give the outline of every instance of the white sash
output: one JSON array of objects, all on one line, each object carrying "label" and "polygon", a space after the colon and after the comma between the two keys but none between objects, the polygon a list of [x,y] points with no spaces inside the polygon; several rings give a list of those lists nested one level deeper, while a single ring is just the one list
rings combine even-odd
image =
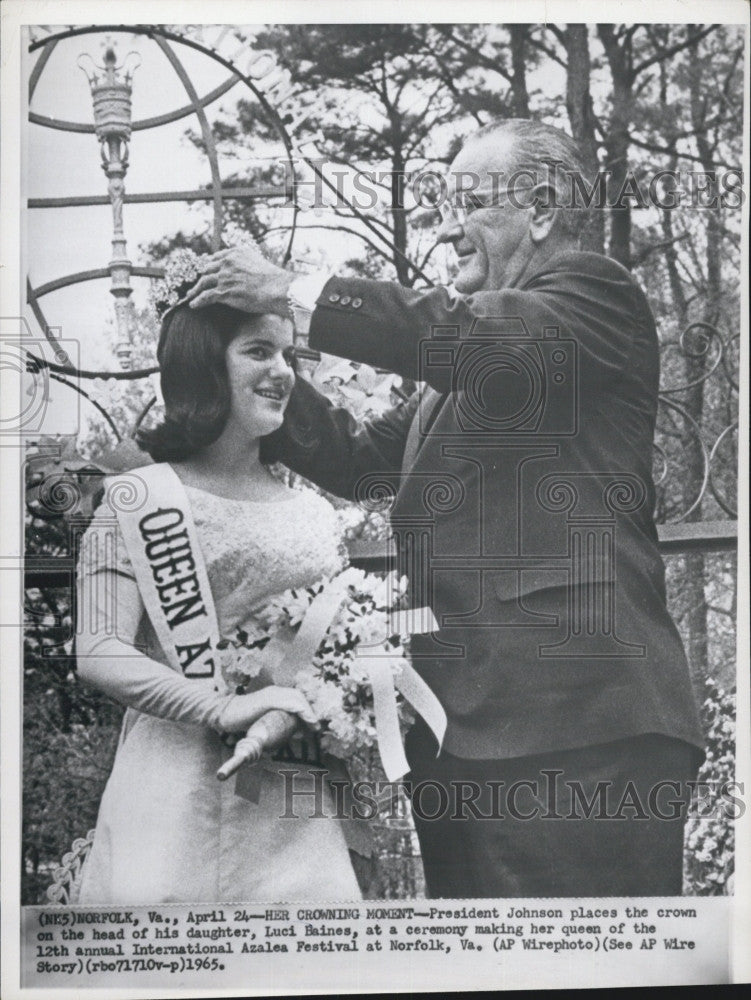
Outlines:
[{"label": "white sash", "polygon": [[116,502],[117,495],[132,489],[133,481],[128,474],[113,477],[108,486],[108,492],[129,555],[144,604],[162,649],[171,667],[189,679],[209,685],[216,691],[226,691],[216,652],[219,636],[215,607],[189,502],[182,482],[168,463],[159,463],[132,470],[145,486],[143,501],[127,509]]}]

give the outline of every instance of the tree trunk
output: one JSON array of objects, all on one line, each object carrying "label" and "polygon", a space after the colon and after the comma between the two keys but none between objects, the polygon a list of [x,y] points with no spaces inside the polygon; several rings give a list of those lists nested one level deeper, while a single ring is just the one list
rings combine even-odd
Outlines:
[{"label": "tree trunk", "polygon": [[[588,187],[596,181],[599,168],[598,145],[595,135],[593,110],[590,89],[590,58],[587,26],[583,24],[568,24],[565,33],[565,45],[568,57],[566,106],[573,137],[581,150],[587,175],[585,179]],[[595,207],[590,210],[581,235],[581,245],[584,250],[605,253],[605,209]]]},{"label": "tree trunk", "polygon": [[[704,559],[702,553],[688,553],[683,561],[681,596],[684,603],[684,618],[687,635],[687,652],[692,680],[697,694],[701,697],[707,673],[708,650],[707,635],[707,612],[704,573]],[[681,332],[688,326],[688,303],[678,270],[671,210],[666,208],[662,210],[662,230],[666,245],[665,259],[678,327]],[[700,444],[692,433],[690,425],[685,425],[682,443],[685,473],[681,479],[681,507],[689,507],[702,487],[701,471],[703,458]],[[701,427],[702,385],[688,391],[684,406]],[[683,357],[683,380],[688,383],[700,375],[695,358]],[[701,503],[687,519],[692,522],[700,521],[702,512]],[[675,157],[670,164],[670,169],[675,169]]]},{"label": "tree trunk", "polygon": [[619,196],[623,189],[628,173],[629,129],[632,114],[633,100],[630,58],[630,35],[621,43],[617,40],[612,24],[598,24],[598,33],[605,50],[613,82],[611,123],[605,142],[607,154],[606,167],[610,174],[608,181],[608,202],[611,206],[609,252],[611,257],[630,269],[631,265],[631,208],[628,201],[619,205]]},{"label": "tree trunk", "polygon": [[530,114],[529,105],[529,99],[526,82],[525,48],[528,28],[523,24],[510,24],[509,28],[511,44],[512,79],[511,88],[512,108],[514,116],[520,118],[528,118]]},{"label": "tree trunk", "polygon": [[398,281],[405,286],[410,287],[414,280],[407,262],[407,239],[408,241],[405,204],[405,161],[401,136],[400,122],[396,111],[390,111],[392,148],[391,205],[394,250],[393,259]]}]

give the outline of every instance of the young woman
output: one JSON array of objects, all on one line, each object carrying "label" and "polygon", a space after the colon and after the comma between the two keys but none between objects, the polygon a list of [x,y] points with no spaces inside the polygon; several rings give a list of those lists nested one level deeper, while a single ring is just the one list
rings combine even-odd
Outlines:
[{"label": "young woman", "polygon": [[[283,778],[273,766],[258,765],[255,796],[236,795],[235,781],[218,782],[215,771],[228,759],[227,734],[241,734],[269,709],[281,709],[312,725],[315,721],[305,697],[264,668],[256,679],[257,689],[239,694],[199,682],[169,666],[145,607],[131,558],[110,506],[101,505],[83,541],[79,572],[78,670],[81,678],[128,706],[114,765],[101,803],[93,847],[85,865],[80,892],[80,904],[358,899],[360,894],[343,835],[324,785],[325,807],[311,795],[295,795],[292,811]],[[259,461],[259,439],[280,426],[294,381],[291,321],[273,315],[249,316],[220,305],[194,311],[182,304],[165,314],[158,351],[166,419],[138,441],[157,463],[168,462],[184,488],[206,568],[220,635],[231,636],[258,616],[273,595],[335,575],[342,567],[341,541],[334,509],[313,491],[292,491],[277,481]],[[99,563],[101,531],[115,524],[114,556]],[[306,765],[294,763],[298,781],[305,777]]]}]

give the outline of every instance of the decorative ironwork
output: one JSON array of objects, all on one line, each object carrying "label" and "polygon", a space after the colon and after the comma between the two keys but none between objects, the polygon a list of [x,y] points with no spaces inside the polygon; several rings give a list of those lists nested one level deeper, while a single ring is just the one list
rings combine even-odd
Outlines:
[{"label": "decorative ironwork", "polygon": [[[174,42],[203,53],[227,69],[251,90],[283,144],[290,178],[295,174],[295,158],[306,163],[325,187],[329,188],[363,225],[369,229],[382,245],[372,244],[378,253],[390,260],[386,252],[400,254],[411,269],[429,285],[434,284],[421,267],[401,253],[379,228],[326,177],[315,158],[305,154],[293,141],[289,131],[302,125],[290,109],[280,113],[275,106],[282,104],[291,91],[289,82],[269,51],[255,52],[245,44],[227,57],[219,49],[220,43],[232,33],[226,26],[222,28],[220,37],[211,45],[203,41],[201,25],[194,28],[159,25],[103,25],[67,29],[33,39],[29,47],[30,53],[56,45],[60,40],[98,32],[113,34],[117,32],[148,36],[162,47],[168,42]],[[299,209],[296,199],[291,199],[292,219],[288,227],[289,237],[283,260],[285,264],[291,259]],[[161,116],[138,123],[139,127],[152,127],[175,119],[170,116]],[[209,102],[208,97],[200,101],[196,94],[192,109],[197,115]],[[43,125],[62,128],[66,124],[51,119],[38,122]],[[78,123],[68,123],[73,131],[82,131]]]},{"label": "decorative ironwork", "polygon": [[672,524],[725,517],[737,518],[737,479],[738,333],[726,337],[714,326],[705,322],[696,322],[689,325],[677,340],[667,343],[662,350],[662,385],[659,395],[660,404],[655,441],[655,482],[657,489],[657,515],[659,521]]},{"label": "decorative ironwork", "polygon": [[[56,119],[36,113],[29,112],[29,122],[53,129],[81,133],[92,133],[96,130],[93,124]],[[192,103],[168,113],[131,123],[131,130],[136,131],[149,129],[172,123],[190,115],[195,111]],[[225,94],[241,80],[237,75],[233,75],[201,99],[200,104],[204,109]],[[46,46],[35,67],[30,81],[30,97],[33,93],[37,79],[57,43],[53,41]]]},{"label": "decorative ironwork", "polygon": [[[231,29],[224,27],[214,45],[205,44],[182,29],[155,25],[93,25],[58,31],[36,27],[31,30],[30,53],[42,49],[30,76],[29,93],[30,101],[52,53],[61,39],[95,34],[114,35],[120,33],[142,35],[154,41],[166,55],[186,90],[192,104],[167,114],[133,124],[130,112],[130,88],[133,66],[117,67],[113,47],[109,45],[103,67],[96,67],[90,58],[81,57],[92,87],[95,120],[93,125],[55,120],[30,113],[30,120],[45,126],[71,131],[95,132],[102,142],[104,167],[108,175],[115,233],[112,261],[109,268],[80,273],[57,279],[36,290],[27,282],[29,304],[46,337],[55,348],[56,340],[38,300],[42,295],[74,282],[92,280],[109,274],[112,278],[121,344],[129,343],[126,303],[131,295],[129,276],[160,276],[132,266],[127,258],[122,230],[122,207],[127,202],[212,200],[214,206],[213,243],[216,249],[220,244],[223,198],[283,198],[293,211],[284,263],[291,257],[298,208],[288,187],[223,189],[221,182],[213,137],[205,115],[205,107],[239,82],[247,86],[260,104],[281,142],[287,159],[286,178],[294,177],[293,145],[281,115],[275,109],[273,101],[287,95],[269,67],[256,65],[263,55],[242,44],[230,59],[216,50],[220,40],[233,35]],[[184,117],[189,113],[197,114],[211,167],[212,183],[207,191],[168,192],[126,196],[124,189],[128,140],[134,128],[152,128]],[[169,42],[179,43],[202,53],[229,69],[231,76],[205,97],[199,97]],[[36,208],[105,203],[104,199],[90,196],[64,199],[34,199],[29,203]],[[58,374],[76,377],[80,373],[67,364]],[[113,377],[109,372],[102,372],[92,377]],[[121,365],[128,361],[122,348]],[[126,69],[123,78],[118,77],[118,69]]]},{"label": "decorative ironwork", "polygon": [[[194,189],[190,190],[156,192],[124,193],[123,204],[136,204],[179,201],[183,202],[202,201],[213,201],[215,196],[213,189]],[[221,187],[221,198],[243,200],[289,198],[291,193],[289,187],[269,186],[243,186]],[[108,204],[110,199],[106,196],[91,195],[47,198],[28,198],[26,207],[36,209],[70,207],[88,207]]]},{"label": "decorative ironwork", "polygon": [[105,53],[103,66],[97,66],[88,54],[80,55],[78,65],[86,74],[90,84],[93,101],[95,131],[101,147],[102,167],[108,179],[108,191],[112,209],[113,224],[112,257],[108,267],[111,280],[111,293],[115,299],[116,322],[121,343],[116,347],[121,369],[128,370],[132,353],[132,313],[130,276],[132,264],[128,256],[123,224],[124,180],[128,168],[131,113],[132,76],[141,60],[137,53],[129,53],[122,65],[118,66],[114,48],[110,45]]},{"label": "decorative ironwork", "polygon": [[78,838],[73,841],[71,850],[64,855],[60,866],[53,872],[53,883],[46,889],[46,896],[49,903],[67,906],[75,905],[78,901],[84,864],[92,847],[95,832],[92,828],[84,838]]}]

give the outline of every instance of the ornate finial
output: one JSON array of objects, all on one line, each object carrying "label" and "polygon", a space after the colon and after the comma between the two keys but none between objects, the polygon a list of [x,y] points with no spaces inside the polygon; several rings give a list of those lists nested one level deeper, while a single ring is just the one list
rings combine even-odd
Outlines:
[{"label": "ornate finial", "polygon": [[120,66],[117,65],[117,56],[113,45],[109,44],[105,50],[103,65],[97,65],[89,54],[83,52],[76,61],[86,75],[91,88],[94,104],[94,114],[96,133],[100,141],[115,136],[126,139],[130,138],[131,126],[131,98],[133,73],[141,61],[140,55],[132,51],[128,53]]},{"label": "ornate finial", "polygon": [[[123,223],[123,207],[125,195],[124,179],[127,172],[132,116],[131,101],[133,72],[140,63],[140,56],[135,52],[129,52],[119,68],[115,48],[110,39],[106,39],[102,65],[97,65],[89,54],[82,54],[78,59],[78,65],[86,73],[92,93],[95,132],[100,142],[102,167],[107,177],[113,216],[112,258],[109,265],[111,280],[111,292],[114,297],[117,325],[122,344],[130,343],[132,317],[130,277],[132,266],[127,254]],[[130,360],[123,351],[119,356],[121,368],[130,368]]]}]

